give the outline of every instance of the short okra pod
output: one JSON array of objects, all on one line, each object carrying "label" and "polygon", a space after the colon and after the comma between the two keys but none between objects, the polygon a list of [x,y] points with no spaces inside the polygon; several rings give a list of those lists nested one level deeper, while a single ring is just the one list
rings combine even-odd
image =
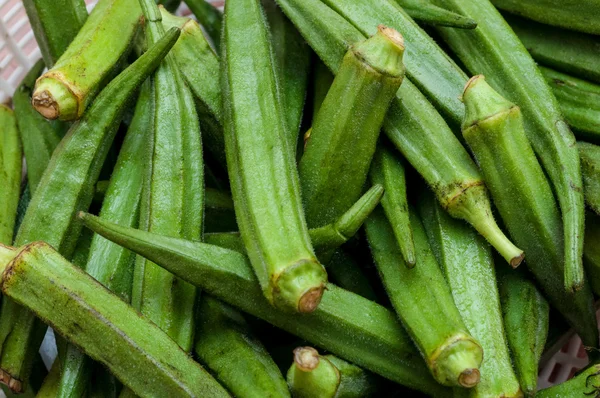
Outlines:
[{"label": "short okra pod", "polygon": [[265,16],[258,0],[239,0],[226,3],[222,41],[223,52],[221,84],[223,89],[225,117],[225,144],[227,163],[235,208],[241,235],[265,296],[274,306],[297,312],[313,312],[318,305],[327,279],[325,270],[315,257],[304,217],[294,154],[288,146],[288,130],[278,93],[280,89],[272,61],[272,50]]},{"label": "short okra pod", "polygon": [[1,249],[3,259],[7,251],[12,252],[13,260],[2,261],[3,267],[1,286],[2,293],[32,311],[66,338],[81,348],[84,352],[105,365],[128,387],[140,396],[201,396],[229,397],[224,388],[177,346],[177,344],[155,325],[83,271],[71,264],[50,246],[42,242],[35,242],[16,250]]},{"label": "short okra pod", "polygon": [[101,0],[73,41],[54,66],[37,80],[32,100],[34,106],[38,112],[48,119],[73,120],[80,118],[87,107],[110,77],[115,68],[125,56],[139,24],[141,13],[136,0]]},{"label": "short okra pod", "polygon": [[359,398],[372,396],[376,388],[376,384],[374,378],[359,367],[331,355],[322,356],[313,347],[299,347],[294,350],[294,361],[287,373],[287,379],[288,385],[294,398],[310,398],[314,397],[327,398]]},{"label": "short okra pod", "polygon": [[206,0],[186,0],[185,2],[203,28],[205,29],[213,43],[217,51],[220,52],[220,45],[222,22],[223,16],[220,10]]},{"label": "short okra pod", "polygon": [[574,397],[597,397],[600,392],[600,364],[592,364],[586,369],[582,371],[571,379],[565,382],[559,384],[539,391],[536,395],[537,398],[551,398]]},{"label": "short okra pod", "polygon": [[0,244],[4,244],[8,245],[12,244],[14,230],[20,193],[22,166],[22,149],[21,142],[15,116],[13,110],[0,103],[0,185],[2,188],[0,195]]},{"label": "short okra pod", "polygon": [[583,142],[578,142],[577,146],[579,150],[586,202],[587,206],[593,210],[596,214],[600,215],[600,146]]},{"label": "short okra pod", "polygon": [[428,0],[395,0],[411,18],[426,24],[444,26],[465,29],[474,29],[477,25],[476,21],[472,19],[437,6],[433,4]]}]

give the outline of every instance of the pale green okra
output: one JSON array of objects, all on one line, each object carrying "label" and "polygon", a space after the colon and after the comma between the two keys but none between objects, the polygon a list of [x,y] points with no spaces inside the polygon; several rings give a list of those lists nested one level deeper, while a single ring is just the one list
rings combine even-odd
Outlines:
[{"label": "pale green okra", "polygon": [[22,167],[22,152],[21,139],[13,110],[4,105],[0,104],[0,186],[2,186],[0,197],[0,243],[8,245],[12,244],[15,223],[20,194]]}]

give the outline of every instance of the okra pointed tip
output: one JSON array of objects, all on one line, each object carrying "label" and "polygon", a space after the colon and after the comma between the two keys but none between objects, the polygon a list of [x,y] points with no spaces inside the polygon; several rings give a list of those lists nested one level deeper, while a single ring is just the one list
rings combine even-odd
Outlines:
[{"label": "okra pointed tip", "polygon": [[463,371],[459,377],[459,384],[463,387],[467,388],[471,388],[475,386],[479,383],[480,379],[480,370],[476,369],[467,369]]},{"label": "okra pointed tip", "polygon": [[314,348],[310,347],[298,347],[293,351],[294,357],[294,362],[297,368],[302,371],[307,372],[311,371],[317,368],[319,364],[320,360],[318,352]]}]

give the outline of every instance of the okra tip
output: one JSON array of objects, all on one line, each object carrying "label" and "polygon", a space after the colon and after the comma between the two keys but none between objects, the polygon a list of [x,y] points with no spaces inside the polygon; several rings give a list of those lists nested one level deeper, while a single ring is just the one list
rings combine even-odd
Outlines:
[{"label": "okra tip", "polygon": [[302,371],[307,372],[311,371],[317,368],[319,364],[320,360],[318,352],[314,348],[310,347],[298,347],[293,351],[294,357],[294,362],[297,368]]},{"label": "okra tip", "polygon": [[64,120],[73,120],[79,117],[78,113],[80,100],[70,87],[61,74],[50,71],[43,75],[37,80],[34,91],[32,95],[32,105],[39,113],[47,119],[53,120],[57,119]]},{"label": "okra tip", "polygon": [[484,75],[475,75],[468,80],[463,90],[461,100],[465,105],[465,115],[462,127],[464,133],[470,127],[476,125],[482,121],[507,112],[516,107],[516,105],[506,99],[490,86],[486,81]]},{"label": "okra tip", "polygon": [[280,309],[303,313],[309,313],[314,311],[318,306],[321,300],[327,281],[327,275],[323,266],[314,259],[302,259],[284,270],[272,280],[273,286],[273,304]]}]

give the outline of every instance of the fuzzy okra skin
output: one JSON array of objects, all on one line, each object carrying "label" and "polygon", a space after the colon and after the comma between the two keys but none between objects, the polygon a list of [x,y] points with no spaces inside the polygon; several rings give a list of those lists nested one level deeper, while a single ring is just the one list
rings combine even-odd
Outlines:
[{"label": "fuzzy okra skin", "polygon": [[586,226],[584,248],[584,263],[587,275],[592,289],[596,295],[600,295],[600,245],[597,243],[600,242],[600,216],[589,211],[586,215]]},{"label": "fuzzy okra skin", "polygon": [[595,213],[600,215],[600,147],[593,144],[582,142],[578,142],[577,145],[580,154],[581,166],[583,178],[586,203],[588,207],[592,209]]},{"label": "fuzzy okra skin", "polygon": [[69,341],[80,347],[84,352],[105,365],[128,387],[141,397],[162,396],[228,397],[226,390],[183,351],[158,327],[84,272],[71,264],[50,246],[43,242],[34,242],[14,251],[14,257],[10,263],[3,262],[1,289],[3,294],[25,306],[35,313]]},{"label": "fuzzy okra skin", "polygon": [[13,110],[4,105],[0,104],[0,185],[2,189],[0,196],[0,244],[12,244],[13,236],[20,194],[21,177],[22,169],[22,151],[21,140],[15,116]]},{"label": "fuzzy okra skin", "polygon": [[576,290],[564,290],[574,285],[565,283],[568,275],[564,262],[563,239],[561,219],[549,184],[526,137],[519,107],[504,98],[489,86],[481,74],[471,79],[465,88],[463,97],[466,107],[466,113],[462,128],[464,138],[472,150],[482,170],[496,206],[511,235],[520,246],[524,248],[527,258],[526,264],[537,279],[550,301],[577,330],[585,343],[595,347],[598,343],[598,333],[595,320],[592,295],[583,276],[570,279],[582,281]]},{"label": "fuzzy okra skin", "polygon": [[[158,65],[176,41],[179,34],[178,29],[173,29],[161,40],[111,82],[96,99],[82,119],[73,125],[54,153],[28,208],[16,238],[16,244],[21,245],[43,239],[67,257],[71,255],[82,225],[73,218],[76,212],[88,207],[92,199],[94,186],[105,158],[116,132],[127,101],[137,88]],[[2,301],[2,316],[0,320],[0,374],[4,380],[20,388],[23,380],[27,378],[28,368],[27,354],[29,350],[36,352],[43,336],[41,325],[31,313],[9,299]]]},{"label": "fuzzy okra skin", "polygon": [[86,20],[88,16],[86,5],[84,0],[24,0],[23,2],[29,20],[37,42],[40,48],[45,64],[51,68],[65,51],[76,36]]},{"label": "fuzzy okra skin", "polygon": [[434,5],[428,0],[395,0],[410,17],[423,23],[434,25],[445,26],[464,29],[472,29],[476,28],[477,24],[475,20]]},{"label": "fuzzy okra skin", "polygon": [[223,17],[221,12],[212,4],[205,0],[186,0],[185,3],[205,30],[212,41],[218,53],[220,50],[220,45],[222,22]]},{"label": "fuzzy okra skin", "polygon": [[294,350],[294,361],[286,374],[288,385],[294,398],[310,398],[314,397],[327,398],[358,398],[371,396],[374,392],[376,385],[368,373],[356,366],[331,355],[321,356],[313,347],[299,347]]},{"label": "fuzzy okra skin", "polygon": [[220,382],[235,396],[240,398],[263,397],[289,397],[290,395],[284,379],[279,369],[260,341],[254,336],[242,315],[235,309],[205,294],[199,305],[195,350],[200,362],[206,365]]},{"label": "fuzzy okra skin", "polygon": [[[442,117],[410,80],[405,78],[391,105],[384,122],[384,132],[409,162],[424,178],[435,193],[442,206],[454,217],[466,220],[495,247],[508,262],[516,266],[523,252],[510,242],[496,224],[491,212],[490,204],[483,180],[474,162]],[[341,16],[319,0],[276,0],[281,8],[297,27],[309,44],[333,73],[337,73],[349,45],[364,40],[363,34]]]},{"label": "fuzzy okra skin", "polygon": [[162,236],[143,231],[122,227],[102,220],[92,215],[81,213],[80,217],[86,226],[110,240],[144,256],[186,279],[206,292],[242,310],[285,330],[362,367],[406,386],[440,397],[450,396],[451,392],[434,381],[414,346],[392,312],[373,302],[328,283],[321,303],[314,312],[301,316],[277,309],[270,305],[262,293],[248,258],[240,253],[208,244]]},{"label": "fuzzy okra skin", "polygon": [[79,119],[119,63],[126,55],[137,29],[141,13],[136,0],[101,0],[75,38],[53,67],[37,80],[32,99],[32,103],[38,112],[48,119],[72,120]]},{"label": "fuzzy okra skin", "polygon": [[539,391],[536,395],[537,398],[552,398],[575,397],[597,397],[600,393],[600,364],[594,364],[589,367],[571,379],[565,382],[559,384]]},{"label": "fuzzy okra skin", "polygon": [[223,54],[221,83],[224,97],[225,125],[225,145],[227,162],[235,208],[241,235],[265,296],[274,306],[296,312],[313,312],[318,305],[327,279],[325,270],[315,257],[303,213],[298,177],[293,155],[288,144],[288,131],[272,59],[272,50],[264,13],[258,0],[238,0],[226,3],[222,41]]}]

